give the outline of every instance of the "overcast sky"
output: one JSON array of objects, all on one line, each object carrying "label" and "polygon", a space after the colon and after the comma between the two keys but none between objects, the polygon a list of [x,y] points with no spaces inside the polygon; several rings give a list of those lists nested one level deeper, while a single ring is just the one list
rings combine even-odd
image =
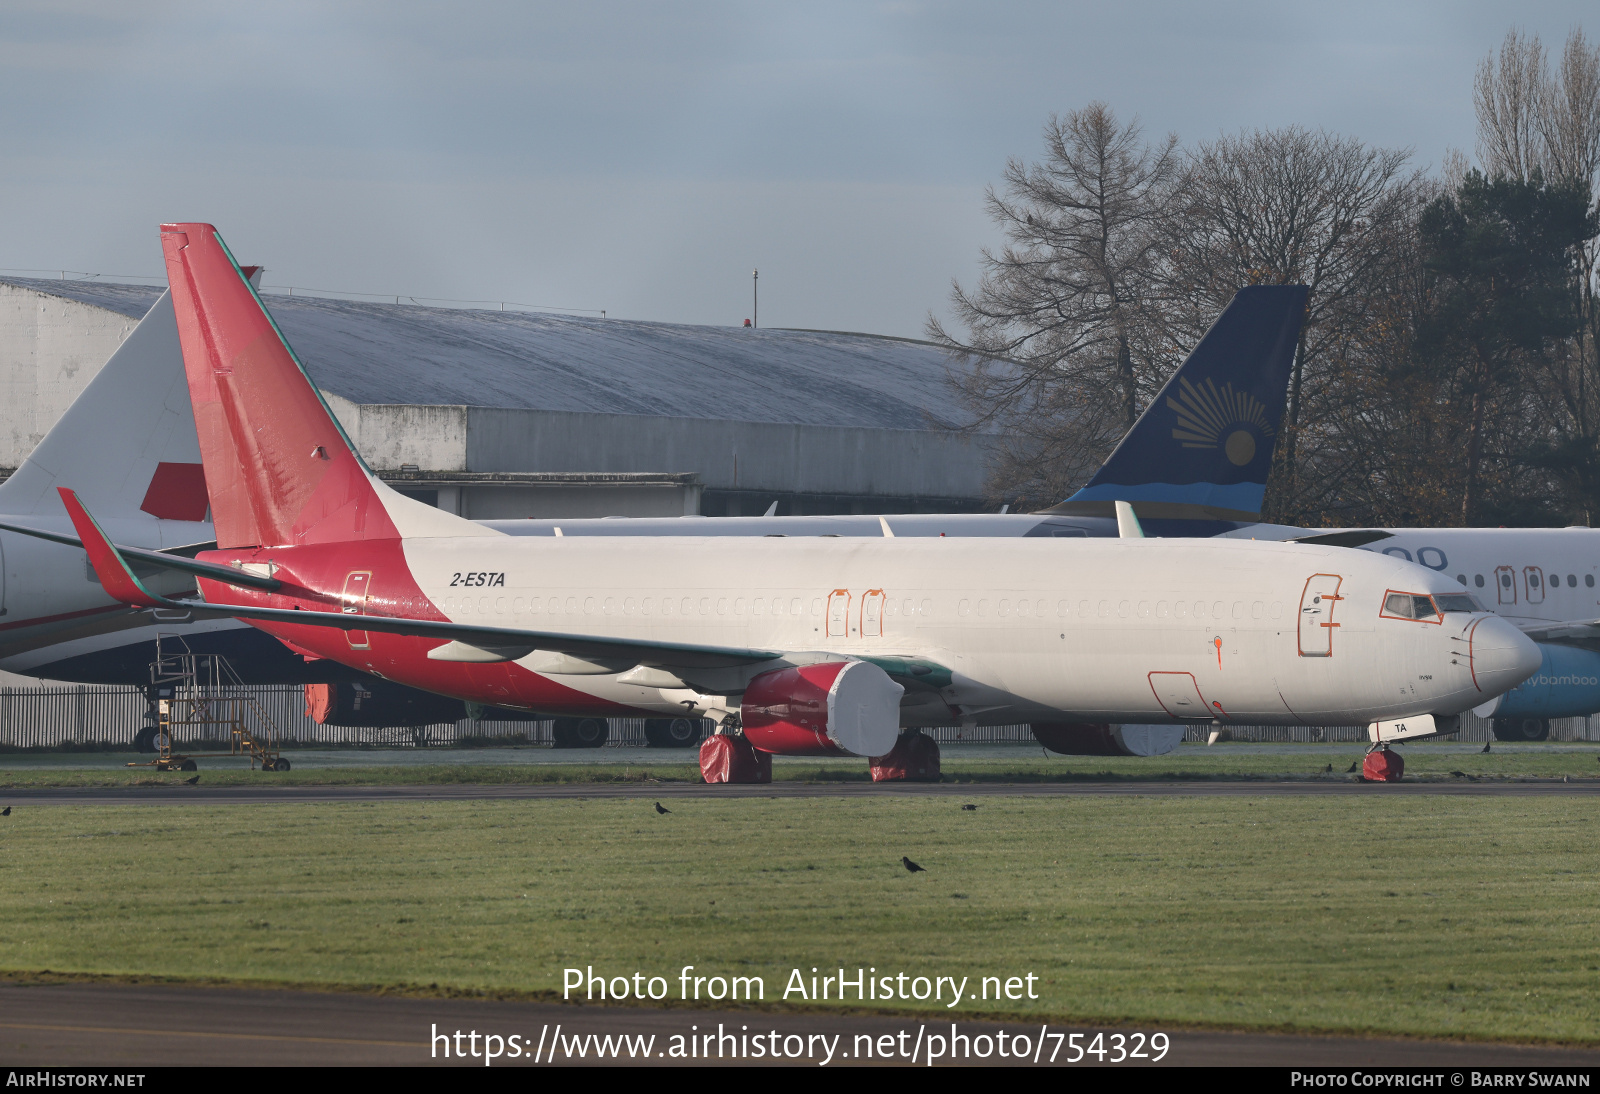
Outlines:
[{"label": "overcast sky", "polygon": [[1437,165],[1449,146],[1472,153],[1471,73],[1514,22],[1557,48],[1574,25],[1600,36],[1594,2],[1328,3],[612,3],[37,3],[9,0],[0,11],[1,267],[160,275],[159,221],[212,220],[242,261],[265,263],[267,285],[509,301],[689,323],[737,324],[750,314],[750,270],[761,268],[761,323],[919,336],[928,311],[944,311],[951,278],[974,279],[980,247],[996,240],[981,199],[1009,156],[1036,157],[1044,119],[1101,98],[1151,131],[1194,141],[1245,128],[1302,124],[1414,151],[1418,165]]}]

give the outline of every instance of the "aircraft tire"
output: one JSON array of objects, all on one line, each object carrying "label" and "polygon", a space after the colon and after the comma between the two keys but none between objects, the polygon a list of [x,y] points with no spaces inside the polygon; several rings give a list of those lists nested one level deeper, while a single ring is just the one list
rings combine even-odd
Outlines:
[{"label": "aircraft tire", "polygon": [[158,727],[153,725],[146,725],[137,731],[133,739],[133,748],[136,753],[154,753],[156,749],[154,739],[158,731]]},{"label": "aircraft tire", "polygon": [[609,738],[609,722],[604,719],[594,718],[570,719],[555,719],[552,730],[554,748],[598,748],[603,746]]},{"label": "aircraft tire", "polygon": [[195,771],[198,769],[195,761],[191,759],[186,759],[181,762],[179,766],[179,770],[187,772]]},{"label": "aircraft tire", "polygon": [[702,734],[702,727],[699,721],[686,718],[650,719],[645,721],[644,732],[649,746],[657,748],[690,748],[698,744]]},{"label": "aircraft tire", "polygon": [[275,762],[275,770],[281,772],[286,772],[290,770],[292,766],[290,761],[280,756]]}]

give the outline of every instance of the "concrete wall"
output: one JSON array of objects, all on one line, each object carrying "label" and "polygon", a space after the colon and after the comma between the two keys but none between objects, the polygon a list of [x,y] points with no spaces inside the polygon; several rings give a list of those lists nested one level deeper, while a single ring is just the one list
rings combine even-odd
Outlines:
[{"label": "concrete wall", "polygon": [[112,311],[0,282],[0,408],[0,467],[17,468],[136,326],[138,320]]},{"label": "concrete wall", "polygon": [[365,405],[355,403],[325,390],[322,395],[367,463],[376,470],[396,470],[407,464],[433,471],[463,471],[471,469],[467,466],[468,407],[446,405]]},{"label": "concrete wall", "polygon": [[666,486],[584,486],[562,487],[482,486],[468,485],[460,488],[461,515],[477,520],[544,518],[548,517],[579,518],[616,516],[669,517],[700,514],[700,487]]},{"label": "concrete wall", "polygon": [[785,493],[901,497],[982,497],[986,440],[930,431],[836,428],[697,419],[554,412],[471,407],[468,411],[466,460],[469,470],[618,472],[625,471],[695,472],[708,489],[734,489]]}]

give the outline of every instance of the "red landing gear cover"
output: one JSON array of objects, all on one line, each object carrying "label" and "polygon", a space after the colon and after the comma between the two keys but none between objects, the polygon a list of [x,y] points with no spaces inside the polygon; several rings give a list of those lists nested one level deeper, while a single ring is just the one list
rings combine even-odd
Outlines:
[{"label": "red landing gear cover", "polygon": [[771,755],[754,748],[745,736],[716,734],[706,739],[701,746],[699,756],[703,778],[705,783],[770,783],[772,778]]},{"label": "red landing gear cover", "polygon": [[1404,764],[1402,757],[1397,753],[1388,749],[1381,749],[1367,754],[1362,766],[1362,775],[1368,781],[1399,782],[1403,776]]},{"label": "red landing gear cover", "polygon": [[912,731],[900,735],[893,749],[888,754],[871,759],[871,776],[873,781],[903,780],[916,781],[938,781],[940,777],[940,753],[936,741],[919,731]]}]

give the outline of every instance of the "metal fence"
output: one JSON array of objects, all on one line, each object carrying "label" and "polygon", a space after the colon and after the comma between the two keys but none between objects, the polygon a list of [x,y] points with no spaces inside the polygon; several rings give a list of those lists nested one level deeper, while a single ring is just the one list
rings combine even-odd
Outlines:
[{"label": "metal fence", "polygon": [[[1368,741],[1366,726],[1332,727],[1240,726],[1227,726],[1226,730],[1233,740],[1259,742],[1328,743]],[[1551,719],[1549,740],[1561,742],[1586,741],[1600,741],[1600,723],[1591,718]],[[1454,739],[1463,742],[1479,743],[1493,740],[1492,722],[1468,712],[1462,715],[1461,729]],[[1184,740],[1191,743],[1205,743],[1212,731],[1224,727],[1202,724],[1191,726],[1186,730]]]},{"label": "metal fence", "polygon": [[[121,686],[68,685],[52,688],[0,688],[0,748],[104,748],[131,745],[133,736],[145,722],[146,704],[141,688]],[[553,721],[476,721],[470,719],[421,727],[366,728],[319,725],[305,713],[304,689],[293,684],[240,689],[256,698],[273,722],[283,743],[291,747],[340,746],[403,748],[506,744],[551,744]],[[1301,743],[1366,741],[1365,727],[1228,726],[1233,740]],[[1027,725],[939,729],[928,731],[938,743],[1030,743],[1034,740]],[[1600,727],[1590,718],[1552,720],[1551,741],[1600,741]],[[641,747],[646,744],[643,719],[611,719],[608,747]],[[1480,742],[1491,739],[1490,721],[1464,714],[1461,741]],[[1184,740],[1203,744],[1215,726],[1205,724],[1188,727]],[[219,725],[211,733],[220,740],[228,731]]]}]

